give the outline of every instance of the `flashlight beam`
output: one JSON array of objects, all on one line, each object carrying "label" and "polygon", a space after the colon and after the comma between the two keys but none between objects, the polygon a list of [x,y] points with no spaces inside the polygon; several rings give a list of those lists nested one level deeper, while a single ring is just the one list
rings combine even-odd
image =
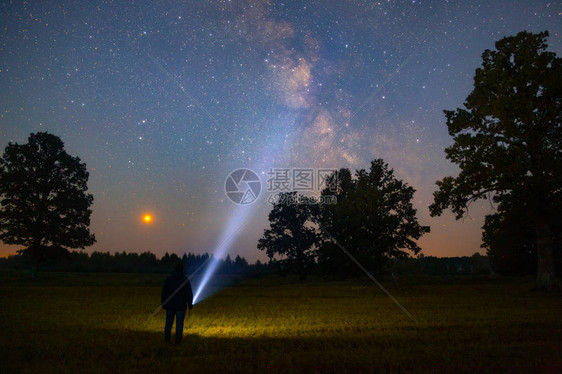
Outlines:
[{"label": "flashlight beam", "polygon": [[[226,250],[235,236],[242,228],[245,224],[244,215],[241,218],[242,223],[239,224],[230,234],[220,241],[216,251],[215,251],[213,255],[213,259],[215,258],[214,254],[217,254],[217,257],[223,254]],[[212,274],[213,274],[217,264],[217,262],[213,263],[210,263],[206,270],[203,278],[193,298],[193,302],[194,304],[210,279]]]},{"label": "flashlight beam", "polygon": [[356,258],[321,225],[317,222],[320,229],[341,249],[361,270],[382,290],[402,311],[412,320],[417,323],[417,319],[411,314],[408,311],[401,303],[397,301],[387,289],[364,267],[362,265]]}]

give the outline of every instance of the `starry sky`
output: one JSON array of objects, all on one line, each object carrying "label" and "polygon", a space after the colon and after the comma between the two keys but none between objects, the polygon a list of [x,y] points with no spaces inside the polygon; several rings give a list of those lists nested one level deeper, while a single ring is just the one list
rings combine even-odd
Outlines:
[{"label": "starry sky", "polygon": [[[420,221],[433,231],[419,241],[425,255],[448,256],[471,255],[479,249],[483,216],[492,209],[485,203],[473,206],[468,217],[458,222],[448,213],[436,219],[428,216],[436,180],[459,171],[445,159],[444,148],[451,144],[442,110],[458,108],[471,90],[474,71],[481,63],[481,53],[498,39],[522,31],[550,31],[549,49],[561,55],[561,4],[547,1],[355,1],[333,0],[303,1],[209,1],[197,0],[175,1],[1,1],[0,11],[0,149],[10,142],[25,143],[30,132],[47,131],[61,137],[68,152],[85,162],[90,173],[89,190],[94,196],[91,228],[98,242],[86,251],[135,251],[204,253],[214,251],[219,237],[241,210],[225,196],[224,185],[229,172],[238,168],[252,168],[265,183],[270,168],[368,168],[373,158],[383,158],[398,176],[417,189],[415,201]],[[255,246],[263,232],[270,206],[262,194],[247,213],[229,253],[253,260],[266,258]],[[19,248],[0,244],[0,256],[15,252]],[[151,223],[143,222],[143,214],[152,214]]]}]

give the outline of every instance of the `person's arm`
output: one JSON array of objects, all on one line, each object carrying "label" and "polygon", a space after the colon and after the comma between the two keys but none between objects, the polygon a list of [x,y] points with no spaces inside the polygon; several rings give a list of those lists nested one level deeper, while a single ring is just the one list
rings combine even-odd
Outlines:
[{"label": "person's arm", "polygon": [[169,289],[168,291],[169,285],[169,277],[164,283],[161,294],[161,304],[163,308],[164,304],[164,303],[169,296]]},{"label": "person's arm", "polygon": [[189,308],[190,309],[194,308],[193,307],[193,294],[191,284],[189,281],[187,281],[186,286],[187,295],[186,296]]}]

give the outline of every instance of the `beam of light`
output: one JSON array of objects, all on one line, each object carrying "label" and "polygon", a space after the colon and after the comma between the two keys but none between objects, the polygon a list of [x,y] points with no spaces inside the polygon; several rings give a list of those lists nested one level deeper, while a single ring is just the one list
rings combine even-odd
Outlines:
[{"label": "beam of light", "polygon": [[[194,295],[193,305],[202,298],[202,291],[208,283],[213,274],[217,269],[220,259],[227,253],[237,234],[243,226],[246,218],[249,214],[251,207],[257,205],[256,203],[249,206],[238,206],[228,222],[226,229],[223,232],[213,254]],[[177,86],[190,103],[194,103],[218,128],[220,125],[216,118],[188,91],[178,78],[171,74],[169,70],[160,62],[149,54],[148,56],[159,69],[171,81]]]},{"label": "beam of light", "polygon": [[210,261],[197,288],[193,298],[193,304],[196,304],[202,297],[202,292],[217,269],[221,258],[227,253],[237,234],[244,225],[249,214],[252,209],[252,206],[257,204],[253,204],[249,206],[237,206],[235,211],[230,218],[227,225],[220,238]]},{"label": "beam of light", "polygon": [[[237,234],[243,226],[250,212],[259,203],[255,202],[249,206],[238,206],[230,218],[227,225],[220,238],[207,267],[199,284],[193,298],[193,304],[201,300],[203,296],[202,292],[217,269],[220,260],[228,251],[235,239]],[[193,103],[218,127],[221,127],[216,118],[189,92],[178,78],[171,74],[169,70],[160,62],[151,56],[147,55],[159,69],[168,79],[174,83],[188,100]],[[272,154],[271,144],[269,143],[267,153]]]},{"label": "beam of light", "polygon": [[[200,301],[209,294],[204,292],[205,288],[217,269],[221,259],[227,254],[239,231],[241,231],[251,214],[261,204],[259,196],[253,203],[246,205],[237,205],[228,220],[225,228],[221,235],[213,252],[213,256],[206,269],[194,295],[193,304]],[[248,169],[258,171],[257,175],[259,176],[259,170],[263,170],[266,163],[272,163],[276,160],[274,155],[283,154],[283,145],[286,138],[284,134],[280,134],[277,142],[269,142],[263,145],[261,151],[257,151],[256,154],[261,154],[263,157]],[[263,180],[259,179],[262,184],[262,189],[264,189]],[[289,119],[288,123],[293,123]],[[271,159],[266,158],[271,156]]]}]

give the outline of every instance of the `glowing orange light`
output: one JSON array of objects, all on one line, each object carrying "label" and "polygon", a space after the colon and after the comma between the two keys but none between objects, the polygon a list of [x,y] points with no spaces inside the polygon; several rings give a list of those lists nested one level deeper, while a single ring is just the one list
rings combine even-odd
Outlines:
[{"label": "glowing orange light", "polygon": [[151,223],[153,219],[152,215],[148,214],[144,214],[146,215],[143,215],[142,219],[144,223]]}]

